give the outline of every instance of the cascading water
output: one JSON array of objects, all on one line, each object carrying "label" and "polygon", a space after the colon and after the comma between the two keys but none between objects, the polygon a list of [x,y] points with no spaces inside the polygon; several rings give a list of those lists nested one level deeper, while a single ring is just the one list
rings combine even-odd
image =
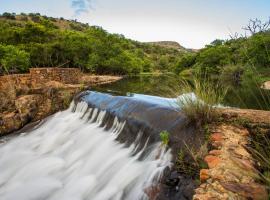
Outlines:
[{"label": "cascading water", "polygon": [[7,200],[114,200],[130,200],[149,199],[145,191],[155,185],[160,177],[163,169],[171,164],[171,152],[162,146],[160,142],[150,142],[148,137],[142,144],[143,132],[138,131],[137,135],[131,144],[120,143],[117,139],[125,127],[125,121],[115,118],[110,126],[106,126],[104,119],[107,115],[106,111],[95,108],[88,107],[87,103],[79,102],[74,110],[74,104],[67,110],[56,114],[30,131],[19,135],[1,144],[0,145],[0,200]]}]

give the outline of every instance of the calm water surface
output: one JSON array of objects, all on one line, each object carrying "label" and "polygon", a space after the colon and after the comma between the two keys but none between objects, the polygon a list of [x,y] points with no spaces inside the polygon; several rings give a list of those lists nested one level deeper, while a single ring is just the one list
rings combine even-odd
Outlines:
[{"label": "calm water surface", "polygon": [[[141,76],[137,76],[127,77],[115,83],[101,86],[94,87],[93,90],[110,93],[116,95],[123,95],[130,96],[140,94],[157,96],[169,98],[175,98],[181,95],[181,82],[179,78],[173,75],[143,75]],[[240,86],[235,86],[229,90],[225,98],[224,102],[221,103],[226,106],[242,108],[259,109],[270,110],[270,91],[263,90],[258,88],[258,86],[250,81],[246,81]]]}]

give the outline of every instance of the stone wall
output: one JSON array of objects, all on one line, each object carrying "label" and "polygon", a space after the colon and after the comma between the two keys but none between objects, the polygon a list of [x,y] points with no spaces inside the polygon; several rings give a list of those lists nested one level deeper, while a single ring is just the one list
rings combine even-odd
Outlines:
[{"label": "stone wall", "polygon": [[31,68],[30,71],[30,75],[32,80],[32,84],[46,83],[47,82],[52,81],[56,81],[68,84],[75,84],[79,83],[79,78],[81,74],[81,72],[79,69],[75,68]]},{"label": "stone wall", "polygon": [[31,86],[31,75],[29,74],[13,74],[15,75],[10,75],[0,76],[0,92],[3,88],[4,90],[10,88],[11,86],[22,87],[27,87]]},{"label": "stone wall", "polygon": [[0,76],[0,91],[6,90],[10,88],[10,86],[17,87],[15,88],[34,87],[40,85],[41,85],[50,81],[57,81],[62,83],[71,84],[78,84],[79,80],[82,75],[81,71],[79,69],[75,68],[30,68],[30,73],[26,74],[17,74]]}]

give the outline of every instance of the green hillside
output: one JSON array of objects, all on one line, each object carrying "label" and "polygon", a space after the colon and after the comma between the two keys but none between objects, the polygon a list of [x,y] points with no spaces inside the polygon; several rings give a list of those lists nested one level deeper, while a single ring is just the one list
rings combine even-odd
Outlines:
[{"label": "green hillside", "polygon": [[249,37],[243,36],[235,38],[228,40],[215,40],[209,45],[197,52],[189,53],[181,57],[176,67],[176,72],[181,74],[194,73],[200,73],[222,77],[232,79],[231,81],[240,81],[241,76],[249,73],[253,73],[253,76],[259,74],[263,77],[270,77],[270,33],[269,29],[251,34]]},{"label": "green hillside", "polygon": [[163,71],[161,72],[173,71],[177,61],[185,52],[179,51],[175,49],[137,42],[126,38],[122,35],[109,33],[100,27],[92,26],[78,22],[74,20],[59,19],[40,15],[39,13],[22,14],[18,15],[11,13],[3,13],[0,17],[0,59],[1,73],[11,73],[26,72],[29,67],[77,67],[86,72],[90,72],[100,74],[134,74],[144,72]]}]

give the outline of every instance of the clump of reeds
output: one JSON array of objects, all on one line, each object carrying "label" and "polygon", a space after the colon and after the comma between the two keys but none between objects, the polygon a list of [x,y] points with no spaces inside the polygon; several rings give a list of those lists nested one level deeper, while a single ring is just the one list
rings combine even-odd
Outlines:
[{"label": "clump of reeds", "polygon": [[178,98],[177,103],[182,111],[185,113],[189,120],[196,123],[201,125],[205,123],[210,122],[217,117],[216,107],[220,105],[224,98],[227,92],[227,89],[223,87],[218,83],[207,79],[200,79],[195,77],[191,83],[187,81],[182,81],[181,87],[181,91],[182,95]]}]

